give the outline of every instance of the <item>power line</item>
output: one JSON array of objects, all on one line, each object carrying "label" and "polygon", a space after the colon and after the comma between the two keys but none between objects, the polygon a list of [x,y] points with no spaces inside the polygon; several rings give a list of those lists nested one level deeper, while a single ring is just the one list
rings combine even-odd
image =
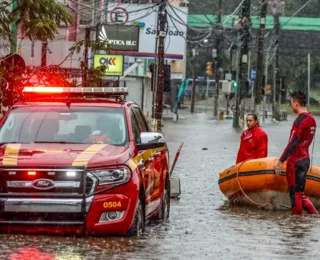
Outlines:
[{"label": "power line", "polygon": [[[204,14],[205,18],[208,20],[210,25],[214,25],[214,21],[209,18],[207,14]],[[198,10],[195,5],[194,7],[196,10],[197,11]],[[188,15],[190,15],[189,13]],[[179,8],[179,10],[180,10],[180,9]]]},{"label": "power line", "polygon": [[230,20],[231,17],[235,15],[235,12],[236,14],[241,7],[245,0],[242,0],[238,7],[234,10],[234,12],[227,16],[227,18],[222,25],[223,25],[229,20]]},{"label": "power line", "polygon": [[310,0],[308,1],[300,8],[285,22],[282,26],[279,27],[281,28],[285,25],[290,21],[300,12],[312,1],[314,0]]},{"label": "power line", "polygon": [[[179,9],[174,6],[173,6],[170,4],[168,4],[169,7],[175,15],[177,18],[175,18],[176,17],[172,17],[180,24],[187,27],[188,29],[199,32],[204,31],[212,31],[212,26],[209,26],[204,29],[201,29],[194,27],[189,26],[185,21],[183,21],[179,14],[177,14],[176,10],[178,10],[182,13],[186,15],[188,15],[188,14]],[[178,21],[177,19],[178,18],[181,21]],[[171,15],[169,12],[168,15]]]},{"label": "power line", "polygon": [[271,0],[265,0],[264,2],[259,5],[260,6],[255,9],[257,10],[254,10],[253,9],[252,14],[256,14],[254,13],[259,12],[260,8],[261,8]]},{"label": "power line", "polygon": [[174,6],[169,3],[168,4],[169,6],[174,9],[178,10],[182,13],[188,15],[190,17],[191,17],[201,23],[203,23],[207,24],[211,26],[213,22],[214,21],[209,20],[212,22],[208,23],[202,20],[199,20],[199,18],[193,16],[193,15],[183,11],[183,10],[180,9],[175,6]]},{"label": "power line", "polygon": [[[210,37],[211,32],[207,32],[207,34],[203,36],[202,37],[201,35],[201,39],[197,39],[200,38],[200,36],[198,37],[193,37],[197,40],[188,40],[188,38],[187,40],[188,34],[187,37],[183,36],[182,36],[187,42],[192,43],[198,43],[202,41],[208,37],[209,35]],[[168,12],[168,17],[169,17],[172,23],[177,30],[179,30],[179,29],[176,24],[175,21],[180,22],[177,19],[170,14]]]},{"label": "power line", "polygon": [[[282,28],[283,28],[283,26],[290,22],[293,18],[305,8],[312,0],[308,0],[305,4],[298,9],[286,22],[279,27]],[[270,59],[269,58],[269,62],[271,62],[274,56],[275,52],[276,48],[277,50],[278,44],[276,44],[280,37],[280,35],[277,35],[275,38],[275,39],[272,44],[273,48],[273,52],[274,52]],[[264,1],[266,2],[269,0]]]}]

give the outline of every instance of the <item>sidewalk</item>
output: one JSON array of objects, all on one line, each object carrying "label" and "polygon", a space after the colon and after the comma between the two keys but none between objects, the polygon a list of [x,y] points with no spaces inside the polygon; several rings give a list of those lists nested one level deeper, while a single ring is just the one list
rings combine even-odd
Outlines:
[{"label": "sidewalk", "polygon": [[[212,106],[206,108],[205,106],[195,106],[195,112],[192,114],[190,111],[190,106],[184,105],[183,105],[181,109],[178,110],[178,122],[182,122],[191,118],[197,115],[197,114],[201,114],[204,115],[204,120],[213,121],[230,121],[230,125],[231,124],[233,117],[233,112],[231,111],[227,117],[226,113],[226,109],[222,108],[219,109],[218,112],[222,111],[223,113],[224,111],[224,119],[222,120],[216,119],[213,115],[214,107]],[[164,109],[163,112],[163,116],[162,118],[164,122],[170,122],[168,121],[174,122],[175,114],[168,109]],[[267,112],[267,117],[264,121],[262,117],[263,115],[263,111],[261,111],[261,116],[260,120],[261,125],[274,123],[278,123],[275,120],[274,122],[272,116],[272,112],[271,110]],[[246,114],[251,113],[252,111],[248,109],[247,109],[245,113]],[[290,114],[291,113],[288,113],[288,118]]]}]

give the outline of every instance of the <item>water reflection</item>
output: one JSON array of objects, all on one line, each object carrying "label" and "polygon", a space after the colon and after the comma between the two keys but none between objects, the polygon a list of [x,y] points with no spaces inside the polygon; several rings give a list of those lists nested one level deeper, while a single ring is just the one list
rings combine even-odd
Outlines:
[{"label": "water reflection", "polygon": [[315,250],[314,246],[318,241],[320,218],[307,215],[303,215],[301,216],[292,216],[282,223],[278,223],[279,227],[279,239],[283,244],[281,255],[291,255],[308,255],[312,254],[312,251]]},{"label": "water reflection", "polygon": [[63,260],[70,259],[74,260],[83,259],[102,259],[101,256],[110,256],[119,255],[135,251],[132,240],[128,238],[95,238],[93,237],[87,238],[69,237],[41,236],[13,235],[0,235],[0,241],[6,241],[6,243],[1,245],[1,255],[6,259],[14,260],[27,259],[38,259]]},{"label": "water reflection", "polygon": [[41,252],[38,247],[32,246],[30,247],[25,247],[12,252],[8,255],[8,259],[13,260],[35,259],[48,260],[55,260],[59,259],[55,257],[54,254],[45,252]]},{"label": "water reflection", "polygon": [[[226,202],[218,209],[220,213],[234,220],[240,227],[234,229],[234,231],[243,233],[243,239],[249,243],[250,239],[250,235],[254,236],[259,242],[265,241],[267,244],[257,244],[262,253],[262,258],[269,259],[265,257],[270,253],[274,256],[279,256],[279,259],[287,259],[301,258],[302,255],[309,256],[313,256],[318,260],[318,250],[320,226],[320,217],[308,215],[305,211],[302,216],[292,216],[290,210],[278,211],[266,210],[253,207],[248,207],[230,206],[228,202]],[[254,226],[254,232],[250,227]],[[268,247],[268,251],[263,250]],[[240,224],[243,220],[243,224],[239,225]],[[257,231],[259,228],[260,232]]]}]

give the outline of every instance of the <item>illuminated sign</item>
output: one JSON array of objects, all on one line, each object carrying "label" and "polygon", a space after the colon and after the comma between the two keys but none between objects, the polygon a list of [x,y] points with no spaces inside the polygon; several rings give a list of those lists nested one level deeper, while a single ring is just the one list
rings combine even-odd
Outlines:
[{"label": "illuminated sign", "polygon": [[117,55],[99,54],[95,54],[94,57],[94,68],[99,68],[97,67],[105,66],[106,68],[104,74],[106,76],[121,76],[123,75],[124,65],[124,59],[123,55]]},{"label": "illuminated sign", "polygon": [[110,25],[98,24],[97,29],[97,41],[107,41],[111,46],[111,50],[134,51],[138,51],[139,43],[139,39],[140,27],[133,25]]}]

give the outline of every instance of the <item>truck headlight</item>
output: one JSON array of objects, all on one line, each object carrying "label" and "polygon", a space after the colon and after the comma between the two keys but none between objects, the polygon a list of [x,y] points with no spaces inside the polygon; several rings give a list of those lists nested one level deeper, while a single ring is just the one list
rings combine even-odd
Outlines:
[{"label": "truck headlight", "polygon": [[99,185],[114,184],[126,183],[127,182],[131,179],[131,171],[127,168],[121,168],[117,169],[111,169],[105,170],[91,171],[92,174],[97,177],[99,181]]}]

